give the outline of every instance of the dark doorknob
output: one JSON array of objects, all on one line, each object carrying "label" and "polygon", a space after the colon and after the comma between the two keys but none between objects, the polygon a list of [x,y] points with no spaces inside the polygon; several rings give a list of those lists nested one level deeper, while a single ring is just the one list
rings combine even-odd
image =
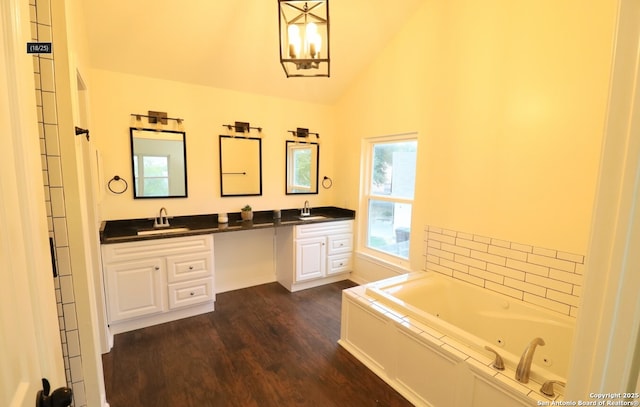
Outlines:
[{"label": "dark doorknob", "polygon": [[49,396],[50,388],[50,382],[45,378],[42,379],[43,390],[38,391],[36,398],[36,407],[69,407],[72,401],[72,389],[65,387],[61,387],[55,390]]}]

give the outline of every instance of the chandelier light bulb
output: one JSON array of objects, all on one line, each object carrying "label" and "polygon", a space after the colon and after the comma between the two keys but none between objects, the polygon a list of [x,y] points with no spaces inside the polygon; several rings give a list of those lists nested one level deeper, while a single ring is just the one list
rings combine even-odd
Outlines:
[{"label": "chandelier light bulb", "polygon": [[298,26],[294,24],[290,24],[288,27],[289,52],[290,58],[297,58],[300,53],[300,45],[301,41],[300,34],[300,30]]},{"label": "chandelier light bulb", "polygon": [[311,58],[315,58],[319,51],[319,47],[318,38],[319,40],[318,28],[316,24],[310,21],[306,26],[305,31],[305,35],[306,49],[308,53]]}]

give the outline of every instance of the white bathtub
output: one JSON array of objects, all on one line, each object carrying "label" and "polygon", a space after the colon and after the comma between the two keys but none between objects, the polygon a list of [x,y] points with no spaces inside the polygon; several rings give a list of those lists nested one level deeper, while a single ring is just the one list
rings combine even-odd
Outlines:
[{"label": "white bathtub", "polygon": [[[342,326],[340,344],[357,357],[416,405],[500,406],[502,398],[505,405],[535,405],[536,400],[550,400],[539,393],[541,383],[547,380],[565,381],[574,329],[574,319],[434,272],[420,272],[395,277],[348,290],[343,295]],[[546,344],[536,348],[531,369],[531,381],[525,385],[515,381],[515,370],[522,353],[534,337],[541,337]],[[499,352],[505,362],[506,370],[501,372],[492,368],[493,354],[485,349],[487,345]]]}]

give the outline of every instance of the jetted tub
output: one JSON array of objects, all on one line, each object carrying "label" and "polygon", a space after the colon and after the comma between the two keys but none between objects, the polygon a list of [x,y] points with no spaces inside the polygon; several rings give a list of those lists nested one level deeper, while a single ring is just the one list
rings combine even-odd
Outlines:
[{"label": "jetted tub", "polygon": [[[503,399],[505,405],[535,405],[536,400],[551,400],[539,393],[540,385],[548,380],[565,381],[568,367],[575,322],[573,318],[530,304],[433,272],[418,272],[391,278],[346,290],[343,294],[342,326],[340,344],[416,405],[500,406]],[[536,337],[543,338],[545,345],[536,347],[531,369],[530,382],[526,385],[515,381],[515,369],[525,348]],[[506,370],[500,372],[492,367],[494,356],[484,346],[489,346],[499,353],[505,362]],[[563,388],[556,386],[556,393]]]}]

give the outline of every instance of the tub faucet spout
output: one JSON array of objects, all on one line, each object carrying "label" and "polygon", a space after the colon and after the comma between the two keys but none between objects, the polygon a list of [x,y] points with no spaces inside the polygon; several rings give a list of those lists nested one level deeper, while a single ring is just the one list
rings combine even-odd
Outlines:
[{"label": "tub faucet spout", "polygon": [[546,344],[542,338],[536,337],[531,342],[525,349],[521,357],[516,369],[516,374],[515,376],[516,380],[522,383],[527,383],[529,379],[530,372],[532,360],[536,346],[543,346]]}]

